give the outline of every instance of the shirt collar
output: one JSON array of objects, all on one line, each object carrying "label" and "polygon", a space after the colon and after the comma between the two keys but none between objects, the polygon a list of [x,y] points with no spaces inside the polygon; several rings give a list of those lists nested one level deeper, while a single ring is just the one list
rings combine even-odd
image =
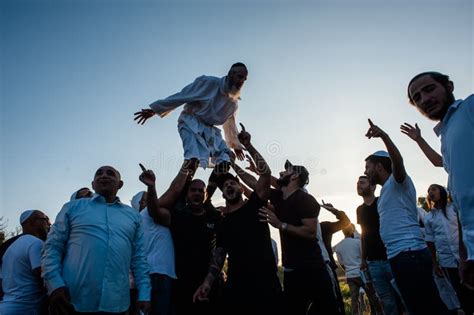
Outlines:
[{"label": "shirt collar", "polygon": [[[93,198],[92,196],[91,200],[104,203],[107,203],[105,199],[102,195],[95,193],[94,192]],[[109,204],[113,204],[117,203],[121,204],[121,202],[118,196],[116,196],[113,202]]]},{"label": "shirt collar", "polygon": [[219,87],[219,91],[220,89],[221,94],[227,95],[228,91],[227,90],[227,76],[225,76],[220,79]]},{"label": "shirt collar", "polygon": [[462,99],[458,100],[457,100],[449,107],[447,112],[443,119],[436,125],[433,129],[435,133],[438,137],[441,135],[444,124],[445,125],[452,115],[458,108],[463,101]]}]

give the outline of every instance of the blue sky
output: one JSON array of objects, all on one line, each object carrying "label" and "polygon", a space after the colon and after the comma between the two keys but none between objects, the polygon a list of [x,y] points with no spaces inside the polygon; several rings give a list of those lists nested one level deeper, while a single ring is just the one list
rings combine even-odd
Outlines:
[{"label": "blue sky", "polygon": [[[169,184],[182,160],[182,146],[176,127],[180,109],[164,119],[154,118],[142,127],[133,123],[133,113],[157,99],[169,96],[201,74],[224,76],[231,64],[237,61],[247,63],[250,75],[243,89],[238,118],[252,134],[256,146],[268,160],[274,172],[281,171],[285,158],[307,166],[311,173],[309,189],[312,194],[344,210],[355,220],[355,207],[362,202],[355,192],[355,182],[363,170],[365,156],[383,147],[380,140],[368,140],[364,137],[369,117],[390,134],[404,156],[407,169],[414,181],[419,195],[424,195],[428,185],[435,182],[445,184],[447,176],[442,169],[433,169],[414,142],[398,131],[402,122],[419,123],[423,136],[437,149],[440,143],[431,130],[435,124],[422,117],[407,103],[406,86],[411,77],[421,71],[436,70],[450,74],[455,84],[455,96],[464,98],[473,92],[473,2],[468,0],[436,1],[169,1],[1,1],[0,31],[1,35],[1,156],[0,211],[12,227],[17,225],[19,214],[25,209],[40,208],[53,218],[74,190],[89,185],[96,169],[105,164],[114,166],[121,171],[125,184],[119,195],[127,203],[135,192],[144,188],[138,179],[140,162],[153,169],[158,177],[158,189],[162,193]],[[321,211],[321,220],[334,219],[325,211]],[[207,180],[209,171],[201,171],[196,175]]]}]

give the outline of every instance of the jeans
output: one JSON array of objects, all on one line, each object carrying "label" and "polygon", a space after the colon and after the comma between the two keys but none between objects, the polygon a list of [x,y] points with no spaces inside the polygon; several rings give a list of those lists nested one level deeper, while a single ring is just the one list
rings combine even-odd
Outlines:
[{"label": "jeans", "polygon": [[150,315],[170,315],[171,303],[171,295],[173,279],[166,275],[155,273],[150,274],[151,288],[151,310]]},{"label": "jeans", "polygon": [[390,265],[387,260],[378,260],[376,261],[367,261],[369,274],[370,276],[375,290],[382,303],[383,310],[385,315],[398,315],[397,300],[396,293],[391,284],[393,277]]},{"label": "jeans", "polygon": [[408,251],[402,252],[389,260],[394,278],[410,315],[423,315],[428,314],[432,315],[443,314],[447,314],[448,310],[441,300],[438,290],[434,281],[431,257],[429,251],[427,248],[415,251]]},{"label": "jeans", "polygon": [[369,300],[370,307],[371,311],[371,314],[382,314],[382,311],[380,307],[380,303],[378,299],[372,286],[366,285],[363,281],[361,277],[355,277],[353,278],[347,278],[346,280],[350,289],[351,299],[351,304],[352,314],[360,314],[359,305],[360,288],[363,288],[366,293]]}]

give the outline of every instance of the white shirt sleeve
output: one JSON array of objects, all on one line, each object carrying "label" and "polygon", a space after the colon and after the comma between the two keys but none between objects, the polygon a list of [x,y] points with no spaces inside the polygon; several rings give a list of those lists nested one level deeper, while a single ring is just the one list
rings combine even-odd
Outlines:
[{"label": "white shirt sleeve", "polygon": [[68,203],[63,206],[63,207],[57,216],[54,224],[53,224],[46,240],[42,254],[42,277],[45,281],[49,294],[50,294],[60,287],[66,286],[62,276],[62,259],[65,252],[70,233],[69,210]]},{"label": "white shirt sleeve", "polygon": [[29,246],[28,251],[29,258],[31,269],[33,270],[39,267],[41,267],[41,254],[43,246],[43,241],[39,240],[36,240]]},{"label": "white shirt sleeve", "polygon": [[168,97],[162,100],[158,100],[151,104],[150,103],[150,108],[162,118],[170,114],[173,110],[182,105],[186,103],[191,103],[196,101],[201,100],[207,96],[207,92],[209,88],[208,82],[205,78],[205,75],[197,78],[194,82],[190,84],[185,87],[179,92]]},{"label": "white shirt sleeve", "polygon": [[434,217],[431,215],[426,215],[423,220],[424,221],[425,229],[425,241],[428,242],[434,242],[434,236],[432,224],[432,223],[430,219]]}]

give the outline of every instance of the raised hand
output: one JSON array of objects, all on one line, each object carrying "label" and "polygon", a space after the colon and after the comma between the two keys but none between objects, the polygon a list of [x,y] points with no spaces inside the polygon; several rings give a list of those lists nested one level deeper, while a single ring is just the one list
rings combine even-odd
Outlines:
[{"label": "raised hand", "polygon": [[256,166],[254,162],[250,156],[248,155],[246,155],[246,160],[247,160],[249,164],[250,165],[246,167],[246,169],[258,175],[257,167]]},{"label": "raised hand", "polygon": [[[251,137],[250,133],[248,133],[245,129],[244,125],[241,122],[240,125],[242,129],[242,131],[238,134],[238,138],[240,142],[244,147],[248,147],[250,145]],[[243,158],[242,159],[243,161]]]},{"label": "raised hand", "polygon": [[383,137],[385,134],[385,132],[380,128],[374,124],[373,123],[369,118],[368,121],[370,126],[365,136],[369,138],[369,139],[372,138]]},{"label": "raised hand", "polygon": [[147,170],[140,162],[139,164],[140,168],[142,169],[142,173],[139,177],[140,181],[146,185],[147,186],[151,186],[155,185],[156,177],[152,170]]},{"label": "raised hand", "polygon": [[142,109],[141,111],[134,113],[135,116],[134,121],[136,121],[138,125],[139,124],[143,125],[148,119],[155,115],[155,113],[153,110],[149,109]]},{"label": "raised hand", "polygon": [[412,139],[412,140],[417,141],[421,138],[421,131],[417,124],[415,124],[415,127],[407,123],[404,123],[404,124],[400,126],[400,131],[405,134]]},{"label": "raised hand", "polygon": [[243,151],[244,150],[236,149],[234,151],[237,158],[241,161],[243,161],[245,157],[245,155]]}]

